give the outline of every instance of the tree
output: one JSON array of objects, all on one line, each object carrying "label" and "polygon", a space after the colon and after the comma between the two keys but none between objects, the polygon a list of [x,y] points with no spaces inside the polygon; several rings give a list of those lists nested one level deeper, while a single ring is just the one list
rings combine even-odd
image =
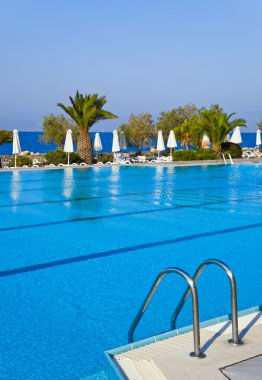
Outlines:
[{"label": "tree", "polygon": [[189,149],[189,145],[193,145],[196,146],[201,147],[201,142],[203,134],[203,129],[202,124],[201,124],[199,115],[194,115],[187,119],[179,126],[174,129],[177,139],[181,141],[181,145],[186,147],[187,151]]},{"label": "tree", "polygon": [[261,121],[257,123],[257,126],[260,127],[258,128],[262,130],[262,119]]},{"label": "tree", "polygon": [[208,110],[204,110],[201,112],[202,126],[208,136],[213,147],[213,151],[220,152],[221,148],[221,145],[225,139],[229,132],[231,132],[236,126],[242,127],[246,127],[246,120],[242,118],[237,118],[233,120],[230,120],[235,113],[228,114],[220,108],[216,108],[213,106]]},{"label": "tree", "polygon": [[107,101],[105,96],[100,97],[96,94],[82,95],[77,91],[74,99],[70,96],[69,98],[72,106],[66,106],[61,103],[56,104],[65,111],[74,121],[77,125],[79,129],[79,134],[77,144],[77,151],[82,160],[89,164],[92,164],[92,143],[91,136],[89,132],[90,128],[97,122],[101,120],[110,119],[114,119],[118,118],[117,116],[103,109],[103,108]]},{"label": "tree", "polygon": [[194,115],[195,117],[199,116],[200,110],[194,105],[188,104],[188,105],[181,107],[175,108],[170,111],[166,112],[161,112],[157,122],[156,127],[157,130],[161,130],[165,139],[167,139],[169,134],[171,130],[179,126],[185,122],[186,120],[191,119]]},{"label": "tree", "polygon": [[11,131],[4,130],[0,130],[0,145],[4,143],[12,143],[13,139],[13,135]]},{"label": "tree", "polygon": [[64,144],[65,140],[66,133],[68,129],[72,129],[73,133],[73,139],[75,142],[78,134],[78,129],[76,125],[72,121],[61,114],[59,115],[55,115],[51,113],[43,118],[43,129],[44,135],[40,136],[39,141],[44,143],[49,144],[53,143],[57,145],[59,149],[62,149]]},{"label": "tree", "polygon": [[144,113],[137,115],[131,114],[128,124],[124,124],[119,127],[119,132],[124,131],[126,139],[128,145],[132,145],[136,147],[140,153],[141,152],[144,144],[148,142],[155,134],[155,129],[152,117],[149,113]]}]

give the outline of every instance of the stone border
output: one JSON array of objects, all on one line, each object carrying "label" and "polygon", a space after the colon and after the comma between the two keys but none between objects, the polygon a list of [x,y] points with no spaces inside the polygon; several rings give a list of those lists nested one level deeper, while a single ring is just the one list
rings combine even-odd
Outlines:
[{"label": "stone border", "polygon": [[[193,325],[188,325],[190,326],[183,327],[179,329],[168,331],[149,338],[143,339],[136,342],[127,344],[104,352],[105,357],[106,361],[106,375],[110,374],[110,379],[115,380],[125,380],[126,378],[121,371],[121,370],[115,361],[114,356],[119,354],[139,348],[148,345],[152,344],[156,342],[171,338],[176,336],[185,334],[193,330]],[[200,329],[215,325],[219,323],[224,322],[231,320],[231,314],[227,314],[216,318],[214,318],[200,323]],[[242,310],[238,312],[238,317],[242,317],[257,312],[262,311],[262,305]]]},{"label": "stone border", "polygon": [[[60,166],[50,167],[40,167],[36,168],[36,167],[23,168],[21,167],[5,169],[0,169],[0,172],[20,171],[39,170],[53,170],[69,168],[78,169],[95,168],[99,167],[103,168],[104,167],[113,167],[117,166],[117,167],[121,166],[128,167],[130,166],[135,167],[187,167],[198,166],[208,166],[225,165],[219,160],[202,160],[198,161],[184,161],[162,162],[144,163],[140,163],[124,164],[98,165],[92,164],[94,165],[78,166],[67,166],[67,165],[59,167]],[[262,164],[262,159],[234,159],[234,164],[242,164],[246,165],[255,164]],[[231,166],[230,164],[227,165]]]}]

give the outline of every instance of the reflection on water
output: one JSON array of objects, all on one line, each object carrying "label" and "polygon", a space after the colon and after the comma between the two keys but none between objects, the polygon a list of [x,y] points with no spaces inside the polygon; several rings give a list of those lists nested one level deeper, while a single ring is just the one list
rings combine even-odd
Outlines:
[{"label": "reflection on water", "polygon": [[[120,179],[120,169],[119,165],[116,165],[111,167],[111,174],[109,178],[110,183],[109,186],[109,190],[110,194],[114,195],[118,195],[119,193],[119,187],[114,185],[116,185],[119,183]],[[117,198],[112,198],[113,201],[117,200]]]},{"label": "reflection on water", "polygon": [[[68,168],[64,168],[64,173],[62,187],[63,191],[62,192],[64,196],[64,197],[68,199],[72,197],[73,193],[74,185],[74,175],[73,168],[67,167]],[[67,207],[71,207],[71,203],[67,202]]]},{"label": "reflection on water", "polygon": [[241,177],[238,166],[234,166],[231,170],[231,173],[227,176],[228,182],[228,200],[229,204],[233,207],[228,211],[232,213],[236,212],[235,211],[235,207],[233,206],[237,206],[239,194],[239,188],[238,184],[241,178]]},{"label": "reflection on water", "polygon": [[165,168],[161,166],[157,166],[155,169],[154,182],[154,199],[153,204],[160,204],[161,194],[164,189],[164,183],[163,178],[164,170]]},{"label": "reflection on water", "polygon": [[12,172],[12,176],[10,184],[10,195],[13,201],[17,202],[20,196],[21,187],[20,176],[20,172],[15,170]]}]

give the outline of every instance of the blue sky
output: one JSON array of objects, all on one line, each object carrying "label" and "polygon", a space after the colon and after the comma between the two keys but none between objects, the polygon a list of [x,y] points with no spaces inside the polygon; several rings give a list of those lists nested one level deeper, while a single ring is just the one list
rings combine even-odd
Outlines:
[{"label": "blue sky", "polygon": [[120,120],[99,123],[94,130],[110,130],[128,119],[131,113],[149,112],[156,118],[160,112],[190,103],[207,107],[217,102],[228,112],[237,112],[237,116],[247,118],[249,131],[257,129],[255,123],[262,119],[262,51],[261,47],[262,29],[262,0],[138,0],[44,0],[0,0],[0,43],[1,48],[0,71],[1,75],[0,98],[0,128],[17,128],[21,130],[40,130],[43,116],[51,112],[59,113],[56,102],[68,103],[68,97],[77,91],[89,93],[95,92],[108,97],[107,109],[119,116]]}]

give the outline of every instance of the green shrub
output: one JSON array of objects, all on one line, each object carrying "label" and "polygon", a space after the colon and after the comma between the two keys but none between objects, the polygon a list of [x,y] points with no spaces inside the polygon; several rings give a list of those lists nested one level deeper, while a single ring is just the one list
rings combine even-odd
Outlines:
[{"label": "green shrub", "polygon": [[94,160],[94,162],[101,162],[105,164],[107,162],[113,162],[113,153],[107,153],[103,154],[99,154],[97,160]]},{"label": "green shrub", "polygon": [[197,150],[178,150],[173,152],[173,161],[179,161],[208,160],[213,160],[217,158],[217,154],[211,149],[201,149]]},{"label": "green shrub", "polygon": [[[57,165],[61,163],[63,164],[67,164],[68,162],[68,153],[66,153],[62,150],[53,150],[55,151],[50,151],[44,155],[46,159],[48,164],[52,164]],[[76,153],[72,152],[74,153],[70,153],[69,163],[72,164],[72,163],[76,163],[78,164],[82,162],[81,158]]]},{"label": "green shrub", "polygon": [[[30,166],[32,165],[32,159],[30,157],[26,156],[17,156],[16,162],[16,166],[19,167],[21,167],[25,165]],[[13,167],[15,166],[15,158],[12,158],[11,163],[10,161],[10,166]]]},{"label": "green shrub", "polygon": [[240,145],[229,142],[226,142],[221,144],[221,151],[224,153],[230,153],[231,157],[234,158],[241,158],[242,156],[242,147],[241,149]]}]

